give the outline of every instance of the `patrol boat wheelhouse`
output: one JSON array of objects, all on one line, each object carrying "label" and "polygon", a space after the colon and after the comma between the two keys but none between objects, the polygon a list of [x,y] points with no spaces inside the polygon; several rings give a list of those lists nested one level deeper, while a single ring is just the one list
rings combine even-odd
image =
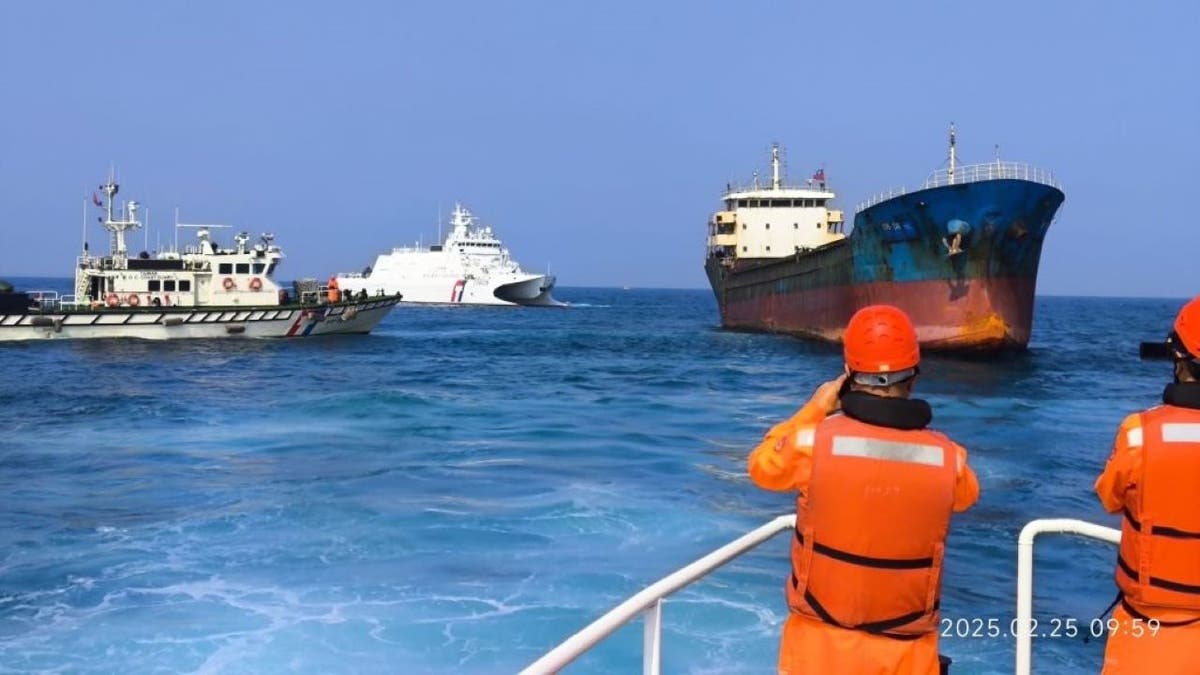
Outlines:
[{"label": "patrol boat wheelhouse", "polygon": [[225,226],[196,226],[198,242],[184,249],[129,257],[125,233],[143,226],[138,219],[139,204],[133,200],[116,209],[114,199],[120,187],[111,179],[99,188],[105,196],[103,225],[111,236],[109,256],[92,256],[85,245],[75,267],[74,294],[61,296],[53,292],[9,293],[0,307],[0,341],[44,339],[129,337],[151,339],[245,337],[303,337],[313,335],[370,332],[399,300],[399,296],[351,297],[321,287],[315,282],[297,282],[291,295],[272,278],[284,254],[268,233],[252,246],[247,232],[237,234],[233,248],[223,248],[212,239],[211,229]]},{"label": "patrol boat wheelhouse", "polygon": [[374,265],[361,274],[341,274],[337,276],[338,288],[355,292],[402,294],[405,302],[440,304],[563,306],[550,295],[556,280],[552,275],[524,272],[489,226],[481,226],[471,212],[460,204],[456,204],[450,221],[451,229],[443,243],[427,247],[400,247],[377,257]]}]

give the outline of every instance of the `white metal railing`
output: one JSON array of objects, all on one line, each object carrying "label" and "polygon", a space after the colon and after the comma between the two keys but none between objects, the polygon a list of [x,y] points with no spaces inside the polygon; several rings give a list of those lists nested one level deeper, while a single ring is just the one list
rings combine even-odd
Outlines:
[{"label": "white metal railing", "polygon": [[89,305],[86,301],[81,301],[73,294],[61,294],[56,291],[50,290],[33,290],[25,292],[30,298],[38,303],[38,308],[44,311],[53,311],[71,309]]},{"label": "white metal railing", "polygon": [[936,170],[923,182],[922,189],[937,187],[945,185],[1004,179],[1017,179],[1035,182],[1061,189],[1061,185],[1055,180],[1052,172],[1022,163],[997,161],[987,163],[961,166],[955,168],[952,181],[948,168]]},{"label": "white metal railing", "polygon": [[744,193],[762,193],[762,197],[768,197],[770,193],[778,191],[803,191],[811,193],[816,197],[833,193],[828,184],[813,180],[804,184],[782,183],[777,189],[768,181],[764,183],[756,183],[742,184],[730,182],[726,184],[726,188],[722,197],[727,199],[729,195]]},{"label": "white metal railing", "polygon": [[[696,581],[780,533],[795,528],[795,515],[782,515],[645,588],[554,648],[522,671],[520,675],[538,675],[557,672],[642,613],[645,617],[643,636],[643,675],[659,675],[661,668],[661,630],[663,601],[667,596]],[[1037,535],[1048,533],[1076,534],[1113,543],[1120,543],[1121,533],[1116,529],[1076,519],[1038,519],[1025,524],[1018,537],[1018,558],[1015,675],[1029,675],[1031,666],[1033,560],[1033,545]]]},{"label": "white metal railing", "polygon": [[[934,171],[924,182],[919,189],[926,189],[955,184],[964,184],[991,180],[1012,179],[1025,180],[1050,186],[1061,190],[1063,188],[1050,171],[1022,163],[997,161],[987,163],[959,166],[955,168],[952,180],[949,168],[945,168]],[[885,190],[857,204],[856,211],[861,211],[880,202],[908,193],[906,189],[902,187]]]},{"label": "white metal railing", "polygon": [[904,186],[899,187],[893,187],[874,195],[866,200],[856,205],[855,211],[858,212],[878,203],[907,193],[908,191]]},{"label": "white metal railing", "polygon": [[39,308],[43,310],[54,310],[59,308],[67,296],[61,296],[57,291],[49,290],[37,290],[25,291],[30,299],[37,302]]},{"label": "white metal railing", "polygon": [[1017,622],[1015,675],[1029,675],[1031,666],[1033,559],[1033,547],[1036,536],[1045,533],[1061,533],[1082,535],[1116,544],[1120,542],[1121,532],[1116,529],[1076,519],[1040,519],[1029,522],[1021,531],[1018,538]]},{"label": "white metal railing", "polygon": [[783,515],[776,518],[654,583],[628,599],[550,651],[522,671],[522,675],[554,673],[564,667],[643,612],[645,616],[643,647],[643,675],[659,675],[661,667],[661,622],[663,601],[665,597],[694,582],[780,533],[795,528],[795,515]]}]

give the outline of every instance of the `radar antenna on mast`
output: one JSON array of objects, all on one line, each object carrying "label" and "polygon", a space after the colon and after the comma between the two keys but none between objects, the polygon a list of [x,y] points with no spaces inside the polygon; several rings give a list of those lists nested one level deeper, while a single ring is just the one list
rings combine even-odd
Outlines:
[{"label": "radar antenna on mast", "polygon": [[109,180],[98,188],[105,196],[105,216],[101,220],[104,227],[112,234],[111,247],[111,253],[114,269],[127,269],[127,247],[125,237],[125,232],[142,226],[141,222],[137,220],[137,214],[140,204],[132,200],[123,206],[120,211],[119,218],[114,217],[115,196],[119,191],[119,186],[115,180],[115,169],[111,169]]}]

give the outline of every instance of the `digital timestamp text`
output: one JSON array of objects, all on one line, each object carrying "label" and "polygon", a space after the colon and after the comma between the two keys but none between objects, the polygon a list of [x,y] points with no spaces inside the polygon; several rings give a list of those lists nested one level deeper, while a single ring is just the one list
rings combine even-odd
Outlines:
[{"label": "digital timestamp text", "polygon": [[1082,620],[1071,617],[1053,617],[1041,620],[1034,618],[1025,623],[1015,619],[1007,620],[996,618],[954,618],[942,617],[940,621],[940,636],[944,638],[1015,638],[1023,629],[1034,639],[1075,638],[1102,638],[1116,634],[1138,638],[1151,638],[1157,635],[1161,627],[1158,619],[1120,621],[1115,618]]}]

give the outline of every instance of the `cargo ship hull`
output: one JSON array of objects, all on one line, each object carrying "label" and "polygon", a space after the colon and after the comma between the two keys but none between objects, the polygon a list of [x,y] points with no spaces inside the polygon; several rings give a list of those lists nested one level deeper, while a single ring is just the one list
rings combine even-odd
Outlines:
[{"label": "cargo ship hull", "polygon": [[938,186],[887,199],[858,211],[849,237],[783,258],[731,258],[709,254],[705,269],[719,305],[722,325],[730,329],[775,332],[837,342],[851,314],[865,305],[884,303],[900,307],[911,316],[923,348],[949,350],[990,350],[1025,347],[1030,339],[1035,288],[1043,241],[1064,196],[1056,186],[1022,179],[996,179]]}]

